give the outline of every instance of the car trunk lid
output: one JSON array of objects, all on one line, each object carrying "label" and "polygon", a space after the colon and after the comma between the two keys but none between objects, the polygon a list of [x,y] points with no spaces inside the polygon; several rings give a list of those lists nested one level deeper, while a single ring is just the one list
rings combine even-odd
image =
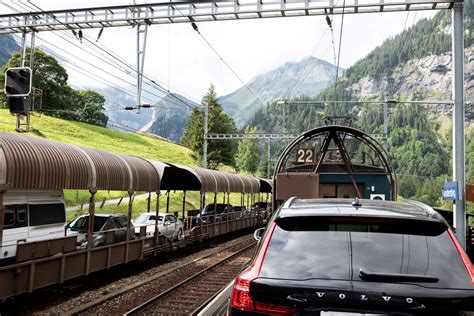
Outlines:
[{"label": "car trunk lid", "polygon": [[450,232],[444,223],[437,221],[406,219],[368,218],[356,218],[343,216],[329,217],[287,218],[278,220],[266,253],[259,276],[250,283],[250,297],[257,302],[297,307],[308,310],[359,310],[363,312],[406,311],[430,310],[456,308],[473,308],[474,288],[464,265],[450,237]]}]

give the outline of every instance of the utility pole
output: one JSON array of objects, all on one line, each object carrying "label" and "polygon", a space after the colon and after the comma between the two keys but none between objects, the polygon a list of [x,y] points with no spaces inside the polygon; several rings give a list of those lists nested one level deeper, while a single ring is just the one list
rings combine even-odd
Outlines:
[{"label": "utility pole", "polygon": [[[148,16],[148,10],[145,9],[145,18],[144,23],[139,23],[136,25],[137,37],[137,97],[136,104],[139,113],[142,104],[141,101],[143,81],[144,65],[145,58],[147,39],[147,35],[149,20],[147,20]],[[135,8],[134,15],[139,20],[142,16],[142,9],[143,8],[139,7]],[[136,4],[134,0],[134,5]]]},{"label": "utility pole", "polygon": [[465,203],[465,147],[464,118],[465,114],[464,101],[464,57],[463,2],[455,2],[452,11],[452,30],[453,86],[453,99],[454,103],[453,112],[453,181],[458,182],[459,199],[454,202],[454,216],[455,218],[454,225],[456,229],[456,235],[463,247],[466,247]]},{"label": "utility pole", "polygon": [[[30,114],[31,106],[33,102],[33,98],[31,95],[31,83],[33,79],[33,65],[34,59],[35,37],[35,33],[34,29],[31,33],[30,50],[30,58],[29,62],[30,74],[30,94],[17,100],[23,103],[22,107],[25,109],[24,113],[16,113],[16,126],[15,130],[18,132],[30,132]],[[26,63],[27,45],[27,33],[25,29],[22,34],[21,64],[20,68],[24,68]],[[27,23],[28,17],[25,17],[25,23]],[[26,127],[23,130],[22,126]],[[24,123],[21,121],[24,120]]]},{"label": "utility pole", "polygon": [[270,177],[271,167],[271,140],[269,139],[267,144],[268,148],[267,149],[267,157],[268,161],[267,166],[267,177]]},{"label": "utility pole", "polygon": [[21,63],[21,67],[23,67],[25,66],[26,54],[26,47],[27,45],[26,40],[27,34],[25,30],[22,35],[22,46]]},{"label": "utility pole", "polygon": [[[384,127],[384,135],[385,133],[384,142],[384,149],[387,154],[388,152],[388,103],[386,102],[384,102],[383,109],[384,114],[383,112],[384,118],[383,116],[384,123],[383,121]],[[387,156],[386,158],[388,158]]]},{"label": "utility pole", "polygon": [[207,161],[208,133],[208,103],[206,102],[204,102],[204,137],[203,156],[203,167],[206,168],[207,168]]}]

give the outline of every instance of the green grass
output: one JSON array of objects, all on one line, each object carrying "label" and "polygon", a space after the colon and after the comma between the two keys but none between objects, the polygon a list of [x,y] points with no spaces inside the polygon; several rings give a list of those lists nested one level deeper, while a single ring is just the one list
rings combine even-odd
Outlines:
[{"label": "green grass", "polygon": [[[120,204],[109,204],[102,207],[96,207],[95,213],[116,214],[128,215],[128,201],[123,200]],[[183,192],[178,191],[176,192],[171,192],[170,197],[169,212],[171,213],[178,212],[178,217],[182,219],[182,212]],[[200,192],[187,192],[186,197],[185,218],[187,215],[187,211],[200,209]],[[147,199],[140,199],[138,198],[133,201],[132,214],[132,218],[136,218],[141,214],[147,212],[148,207]],[[88,213],[88,196],[84,201],[84,208],[81,210],[69,212],[67,216],[68,221],[79,215]],[[241,195],[238,193],[230,193],[230,205],[241,205]],[[160,212],[166,212],[166,205],[167,197],[163,191],[160,200]],[[156,206],[156,195],[152,193],[152,197],[150,205],[150,212],[155,212]],[[214,202],[214,193],[206,193],[206,205]],[[217,194],[217,203],[222,203],[224,196],[223,192],[222,193]],[[101,202],[104,198],[97,198],[95,202]],[[101,192],[105,197],[107,192]],[[247,201],[246,197],[244,204],[246,205]]]},{"label": "green grass", "polygon": [[[128,215],[128,201],[124,200],[119,204],[109,204],[102,207],[96,207],[96,213],[115,214],[119,214]],[[169,212],[172,213],[179,210],[179,217],[181,218],[183,192],[172,192],[170,195],[170,203]],[[132,212],[132,218],[136,218],[139,214],[147,212],[147,198],[137,198],[133,201]],[[188,210],[199,209],[199,192],[188,192],[186,198],[186,211]],[[86,202],[83,209],[81,210],[70,212],[67,215],[68,221],[81,214],[88,214],[88,205]],[[166,202],[167,198],[165,194],[160,195],[160,212],[166,212]],[[152,193],[152,197],[150,205],[150,212],[155,212],[156,206],[156,195]],[[96,199],[96,202],[100,202],[104,199]]]},{"label": "green grass", "polygon": [[[70,144],[93,148],[116,153],[130,155],[136,155],[145,158],[167,162],[178,163],[190,166],[197,166],[196,162],[192,159],[190,150],[178,145],[162,140],[157,137],[134,133],[118,131],[78,122],[59,119],[43,115],[36,115],[31,117],[31,125],[33,129],[29,135]],[[0,130],[11,132],[15,132],[15,116],[11,115],[7,109],[0,109]]]}]

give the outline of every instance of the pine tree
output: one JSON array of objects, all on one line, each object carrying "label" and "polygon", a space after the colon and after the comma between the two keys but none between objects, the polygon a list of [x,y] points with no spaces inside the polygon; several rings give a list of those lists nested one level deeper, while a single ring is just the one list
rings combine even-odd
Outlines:
[{"label": "pine tree", "polygon": [[272,170],[270,170],[270,175],[269,172],[268,168],[269,166],[268,154],[268,149],[267,147],[264,151],[264,155],[261,156],[260,162],[258,168],[258,176],[264,178],[271,178],[271,174]]},{"label": "pine tree", "polygon": [[[181,144],[189,148],[193,151],[193,155],[196,160],[202,161],[203,154],[204,134],[204,106],[208,105],[208,133],[212,134],[216,133],[223,134],[237,133],[237,129],[233,120],[230,116],[223,112],[222,107],[218,101],[214,86],[212,84],[203,99],[201,109],[193,109],[186,127],[181,138]],[[237,145],[236,141],[222,140],[210,140],[208,143],[208,164],[209,168],[217,168],[218,164],[234,165],[234,159],[237,149]]]},{"label": "pine tree", "polygon": [[[239,143],[238,148],[238,152],[235,158],[237,170],[246,172],[253,175],[256,173],[259,165],[260,155],[260,151],[259,147],[257,143],[254,139],[245,138]],[[256,133],[256,128],[246,128],[244,133]]]}]

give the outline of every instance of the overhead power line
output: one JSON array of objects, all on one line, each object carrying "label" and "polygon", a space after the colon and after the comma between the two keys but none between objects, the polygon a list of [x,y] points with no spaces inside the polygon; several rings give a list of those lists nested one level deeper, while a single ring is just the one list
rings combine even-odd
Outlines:
[{"label": "overhead power line", "polygon": [[234,75],[246,88],[253,96],[256,100],[260,102],[263,106],[265,106],[264,102],[259,99],[256,95],[250,88],[241,78],[231,66],[224,59],[211,44],[204,36],[200,31],[198,27],[195,22],[188,17],[184,15],[178,7],[175,7],[180,14],[184,17],[189,19],[193,28],[210,48],[218,57],[224,64]]},{"label": "overhead power line", "polygon": [[337,64],[336,71],[335,88],[335,92],[334,101],[337,101],[337,89],[338,79],[340,60],[340,56],[342,43],[343,33],[344,24],[345,10],[345,6],[346,0],[343,0],[342,16],[341,20],[341,24],[339,42],[338,51]]},{"label": "overhead power line", "polygon": [[[78,33],[73,29],[69,26],[67,26],[73,33],[75,38],[79,37],[80,37],[95,47],[114,59],[123,64],[137,74],[138,71],[130,64],[120,57],[113,53],[110,49],[101,47],[84,35],[82,32]],[[195,106],[190,104],[169,91],[156,82],[155,79],[151,78],[147,75],[142,76],[152,83],[158,88],[162,91],[170,95],[184,105],[190,108],[195,108]],[[30,5],[25,3],[22,7],[28,6],[27,10],[32,9],[31,5],[32,6],[44,13],[47,13],[38,6],[33,3],[34,2],[29,1]],[[65,24],[59,21],[53,14],[47,14],[60,23],[66,26]],[[75,45],[76,47],[79,45]],[[161,96],[158,97],[162,98]]]},{"label": "overhead power line", "polygon": [[241,78],[234,70],[222,57],[210,43],[201,33],[197,31],[198,33],[205,42],[207,44],[226,66],[235,76],[246,88],[252,95],[252,96],[264,106],[266,104],[261,100],[256,95],[250,88]]}]

